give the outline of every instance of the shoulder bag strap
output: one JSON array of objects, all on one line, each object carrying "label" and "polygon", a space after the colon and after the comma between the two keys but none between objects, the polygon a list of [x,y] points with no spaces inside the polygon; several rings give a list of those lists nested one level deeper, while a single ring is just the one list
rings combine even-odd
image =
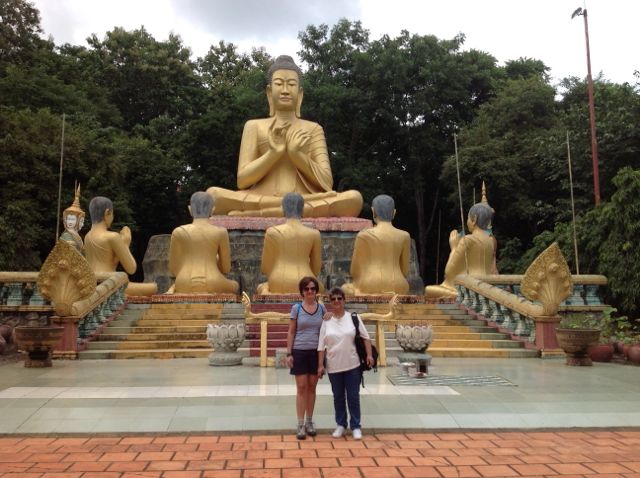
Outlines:
[{"label": "shoulder bag strap", "polygon": [[359,328],[359,323],[357,314],[354,312],[352,312],[351,315],[354,326],[356,330],[356,337],[357,339],[360,335]]}]

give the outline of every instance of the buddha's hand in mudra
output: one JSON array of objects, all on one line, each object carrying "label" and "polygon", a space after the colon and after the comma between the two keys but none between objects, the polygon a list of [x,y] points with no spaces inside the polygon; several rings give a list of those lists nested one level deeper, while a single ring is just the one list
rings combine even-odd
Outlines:
[{"label": "buddha's hand in mudra", "polygon": [[290,126],[289,122],[278,123],[277,118],[274,119],[269,128],[268,138],[270,150],[279,157],[287,150],[287,132]]},{"label": "buddha's hand in mudra", "polygon": [[129,227],[128,226],[124,226],[120,231],[119,233],[123,241],[127,246],[130,245],[131,241],[131,231]]},{"label": "buddha's hand in mudra", "polygon": [[451,231],[449,238],[450,249],[453,250],[456,248],[460,240],[460,235],[457,230],[456,231],[455,229]]},{"label": "buddha's hand in mudra", "polygon": [[300,129],[296,130],[289,130],[287,137],[287,150],[291,156],[298,156],[301,154],[307,154],[309,149],[310,134],[303,130]]}]

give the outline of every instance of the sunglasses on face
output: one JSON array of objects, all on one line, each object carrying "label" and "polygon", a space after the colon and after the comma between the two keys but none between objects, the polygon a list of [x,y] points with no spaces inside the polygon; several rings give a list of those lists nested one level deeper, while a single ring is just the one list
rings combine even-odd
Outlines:
[{"label": "sunglasses on face", "polygon": [[345,299],[342,297],[332,297],[331,296],[330,301],[342,301]]},{"label": "sunglasses on face", "polygon": [[305,287],[304,290],[307,291],[316,291],[316,288],[314,287]]}]

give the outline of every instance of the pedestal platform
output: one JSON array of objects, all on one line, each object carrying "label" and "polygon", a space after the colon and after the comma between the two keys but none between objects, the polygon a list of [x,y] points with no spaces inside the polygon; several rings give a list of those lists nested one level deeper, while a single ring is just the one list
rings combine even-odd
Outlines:
[{"label": "pedestal platform", "polygon": [[[250,295],[254,294],[258,284],[268,280],[260,271],[265,229],[285,222],[286,218],[258,217],[214,216],[210,220],[211,224],[226,228],[229,233],[232,265],[231,272],[227,277],[239,282],[241,291],[245,291]],[[351,281],[350,269],[355,237],[359,231],[374,226],[370,220],[358,218],[302,218],[303,224],[321,231],[322,251],[322,267],[318,278],[327,289]],[[170,234],[153,236],[150,240],[143,261],[144,278],[145,282],[155,281],[158,285],[158,292],[163,293],[169,288],[174,279],[169,272],[168,261]],[[420,277],[415,244],[412,240],[409,281],[411,294],[423,295],[423,283]]]}]

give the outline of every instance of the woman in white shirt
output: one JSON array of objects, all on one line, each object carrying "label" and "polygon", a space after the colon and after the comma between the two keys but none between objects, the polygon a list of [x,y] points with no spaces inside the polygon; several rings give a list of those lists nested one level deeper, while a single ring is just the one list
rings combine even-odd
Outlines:
[{"label": "woman in white shirt", "polygon": [[[331,436],[338,438],[342,437],[347,427],[347,406],[349,413],[349,425],[354,439],[358,440],[362,438],[359,390],[362,376],[359,359],[355,345],[355,327],[350,313],[345,310],[345,293],[338,287],[334,287],[329,293],[332,309],[331,318],[322,322],[320,330],[318,349],[318,374],[321,378],[325,371],[324,360],[326,355],[326,369],[331,383],[334,400],[335,416],[337,427]],[[358,317],[359,330],[364,342],[367,355],[366,359],[369,366],[373,365],[372,349],[369,335],[360,317]]]}]

